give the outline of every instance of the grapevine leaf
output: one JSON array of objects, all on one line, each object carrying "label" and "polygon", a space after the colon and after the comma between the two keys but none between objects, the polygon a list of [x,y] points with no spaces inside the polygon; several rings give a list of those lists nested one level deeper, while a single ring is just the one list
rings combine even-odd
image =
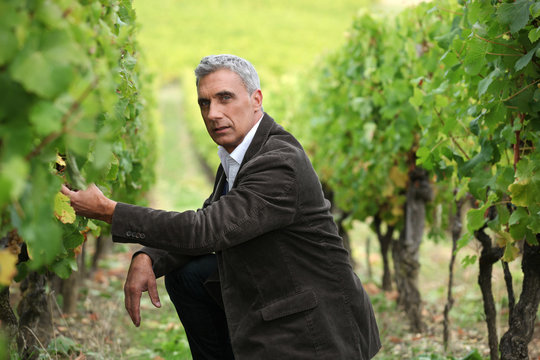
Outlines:
[{"label": "grapevine leaf", "polygon": [[476,209],[472,209],[467,212],[467,227],[469,231],[471,233],[481,228],[485,223],[486,219],[484,215],[485,215],[486,208],[484,205],[482,208]]},{"label": "grapevine leaf", "polygon": [[72,69],[68,66],[52,61],[45,57],[43,53],[39,51],[29,53],[23,53],[15,58],[10,68],[13,78],[20,82],[28,91],[33,92],[45,98],[50,99],[57,95],[68,86],[72,76]]},{"label": "grapevine leaf", "polygon": [[517,0],[514,2],[501,4],[497,11],[497,15],[501,23],[509,25],[511,33],[515,33],[523,28],[528,22],[530,13],[529,9],[531,2],[530,0]]},{"label": "grapevine leaf", "polygon": [[0,183],[1,187],[0,196],[0,205],[7,201],[10,199],[17,199],[23,191],[25,187],[25,181],[22,181],[27,177],[30,170],[29,165],[24,159],[18,156],[13,156],[2,164],[2,171],[0,174]]},{"label": "grapevine leaf", "polygon": [[469,48],[466,56],[464,61],[465,69],[466,73],[470,75],[475,75],[479,73],[485,66],[485,57],[488,47],[488,43],[479,39],[475,38],[469,42]]},{"label": "grapevine leaf", "polygon": [[525,219],[527,219],[529,215],[527,211],[522,207],[518,207],[512,214],[509,219],[508,222],[509,225],[513,225],[518,224]]},{"label": "grapevine leaf", "polygon": [[540,234],[540,206],[536,206],[534,205],[529,207],[529,211],[531,212],[531,217],[529,220],[529,224],[528,226],[531,231],[536,234]]},{"label": "grapevine leaf", "polygon": [[52,265],[52,269],[59,277],[64,279],[68,278],[72,271],[76,271],[77,269],[77,263],[75,258],[73,257],[66,257]]},{"label": "grapevine leaf", "polygon": [[526,207],[530,205],[535,203],[535,199],[539,190],[535,184],[531,182],[529,178],[527,178],[522,180],[518,180],[511,184],[508,189],[511,195],[512,199],[512,203],[517,206]]},{"label": "grapevine leaf", "polygon": [[535,2],[530,8],[530,12],[533,18],[534,19],[540,16],[540,2]]},{"label": "grapevine leaf", "polygon": [[13,32],[9,29],[0,26],[0,49],[3,49],[0,53],[0,65],[6,64],[16,53],[18,46],[17,38]]},{"label": "grapevine leaf", "polygon": [[66,163],[64,159],[58,154],[56,156],[56,163],[58,166],[65,167],[66,165]]},{"label": "grapevine leaf", "polygon": [[65,249],[74,249],[80,245],[84,242],[84,237],[79,230],[78,225],[81,225],[76,223],[76,224],[64,227],[63,242]]},{"label": "grapevine leaf", "polygon": [[540,37],[540,27],[538,27],[530,30],[528,35],[529,39],[531,42],[532,43],[536,42]]},{"label": "grapevine leaf", "polygon": [[530,63],[535,52],[539,49],[540,49],[540,42],[538,42],[535,47],[531,49],[528,53],[523,56],[516,62],[515,67],[515,71],[519,71]]},{"label": "grapevine leaf", "polygon": [[76,217],[75,211],[71,206],[69,197],[59,192],[56,195],[54,201],[54,214],[62,223],[67,224],[71,224],[75,221]]},{"label": "grapevine leaf", "polygon": [[481,1],[474,1],[469,3],[468,8],[468,19],[471,24],[480,21],[486,22],[490,18],[493,13],[493,6],[489,2]]},{"label": "grapevine leaf", "polygon": [[496,78],[502,74],[501,70],[499,68],[495,68],[491,73],[479,82],[478,87],[478,96],[480,97],[485,94],[489,86]]},{"label": "grapevine leaf", "polygon": [[513,242],[507,242],[505,248],[505,250],[503,256],[503,260],[506,262],[510,262],[516,259],[519,254],[519,249],[515,246]]},{"label": "grapevine leaf", "polygon": [[393,166],[390,170],[390,172],[389,177],[398,188],[405,188],[407,183],[407,173],[403,171],[402,172],[398,166]]},{"label": "grapevine leaf", "polygon": [[470,241],[474,239],[474,235],[472,233],[466,232],[460,237],[460,238],[457,243],[457,250],[459,250],[466,246],[470,243]]},{"label": "grapevine leaf", "polygon": [[461,262],[464,268],[465,268],[476,263],[477,259],[477,256],[475,255],[466,255],[462,260]]},{"label": "grapevine leaf", "polygon": [[30,111],[30,119],[38,135],[46,135],[50,133],[55,132],[60,130],[62,126],[61,121],[62,116],[62,112],[57,108],[49,101],[40,101],[35,104]]},{"label": "grapevine leaf", "polygon": [[10,286],[12,280],[17,273],[16,265],[18,260],[18,256],[14,254],[8,249],[0,250],[0,285]]},{"label": "grapevine leaf", "polygon": [[527,227],[528,223],[528,219],[521,219],[521,221],[509,227],[509,232],[512,238],[516,241],[520,241],[529,236],[527,236],[530,231]]},{"label": "grapevine leaf", "polygon": [[40,2],[36,12],[35,17],[40,20],[45,24],[52,27],[56,27],[61,26],[65,24],[62,20],[62,11],[57,4],[51,1],[43,1],[45,2]]},{"label": "grapevine leaf", "polygon": [[478,350],[475,349],[468,353],[462,360],[483,360],[483,358],[478,351]]}]

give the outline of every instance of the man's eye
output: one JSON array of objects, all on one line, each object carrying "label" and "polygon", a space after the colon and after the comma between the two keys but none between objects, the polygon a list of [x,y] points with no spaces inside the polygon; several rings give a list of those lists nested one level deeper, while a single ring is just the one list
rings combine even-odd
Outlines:
[{"label": "man's eye", "polygon": [[198,102],[200,107],[203,108],[205,108],[209,106],[209,101],[200,101]]}]

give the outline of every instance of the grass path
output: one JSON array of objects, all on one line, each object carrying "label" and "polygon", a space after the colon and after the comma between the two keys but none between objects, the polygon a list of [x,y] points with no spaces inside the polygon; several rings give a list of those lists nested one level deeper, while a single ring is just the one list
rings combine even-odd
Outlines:
[{"label": "grass path", "polygon": [[[160,156],[157,166],[157,182],[151,195],[152,207],[180,211],[199,208],[210,194],[212,189],[197,158],[193,143],[190,138],[181,107],[182,99],[180,84],[176,83],[171,83],[162,88],[159,92],[159,115],[161,122],[160,136],[161,142],[157,145]],[[202,119],[198,119],[203,127]]]}]

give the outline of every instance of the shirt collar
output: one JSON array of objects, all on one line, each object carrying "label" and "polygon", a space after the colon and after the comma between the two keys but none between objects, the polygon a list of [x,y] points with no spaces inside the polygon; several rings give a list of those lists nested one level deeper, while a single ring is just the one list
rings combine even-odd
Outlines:
[{"label": "shirt collar", "polygon": [[264,113],[257,122],[250,130],[246,135],[240,144],[229,154],[222,146],[218,145],[218,156],[220,157],[221,163],[223,167],[228,180],[230,180],[229,171],[231,165],[231,161],[233,161],[239,166],[242,162],[245,155],[252,141],[262,119],[264,115]]}]

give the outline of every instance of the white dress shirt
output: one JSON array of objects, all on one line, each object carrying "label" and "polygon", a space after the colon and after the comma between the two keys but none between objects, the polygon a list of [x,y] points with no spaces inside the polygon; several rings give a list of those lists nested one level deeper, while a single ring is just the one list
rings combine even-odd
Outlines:
[{"label": "white dress shirt", "polygon": [[246,135],[241,143],[229,154],[222,146],[218,146],[218,155],[220,158],[228,183],[228,187],[227,191],[230,191],[234,183],[237,174],[246,152],[250,145],[257,130],[261,120],[264,115],[264,113],[255,125],[254,125]]}]

